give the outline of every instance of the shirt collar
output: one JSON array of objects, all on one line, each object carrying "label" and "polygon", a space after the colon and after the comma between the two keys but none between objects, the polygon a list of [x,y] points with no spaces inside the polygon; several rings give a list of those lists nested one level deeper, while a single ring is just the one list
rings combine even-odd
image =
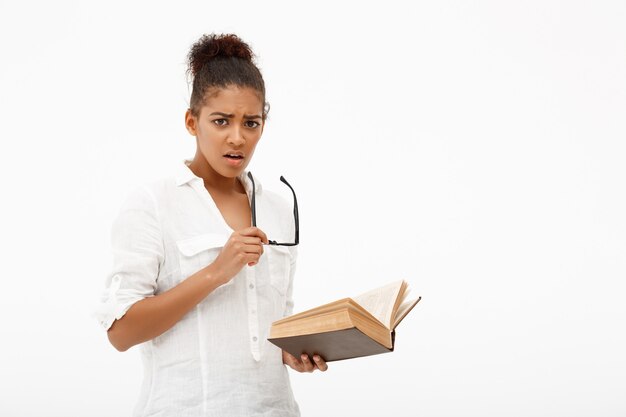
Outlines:
[{"label": "shirt collar", "polygon": [[[196,176],[193,172],[188,166],[191,161],[186,159],[181,162],[183,163],[178,165],[176,175],[176,186],[181,186],[185,184],[189,183],[193,181],[203,181],[201,177]],[[251,192],[252,184],[250,180],[247,175],[249,171],[245,171],[238,176],[239,179],[244,186],[246,193],[250,196]],[[255,194],[260,194],[262,190],[261,184],[256,176],[254,176],[255,190]]]}]

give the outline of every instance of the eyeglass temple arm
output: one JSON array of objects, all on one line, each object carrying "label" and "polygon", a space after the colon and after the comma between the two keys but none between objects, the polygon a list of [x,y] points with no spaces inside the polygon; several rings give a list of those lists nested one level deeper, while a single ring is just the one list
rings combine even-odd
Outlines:
[{"label": "eyeglass temple arm", "polygon": [[293,209],[295,224],[295,244],[299,244],[299,221],[298,208],[296,195],[294,190],[292,187],[282,175],[281,174],[280,180],[288,186],[292,192],[294,200],[294,209]]},{"label": "eyeglass temple arm", "polygon": [[251,172],[248,172],[248,176],[252,183],[252,189],[251,206],[252,226],[256,228],[256,214],[255,193],[255,183],[252,175]]},{"label": "eyeglass temple arm", "polygon": [[[295,244],[299,244],[299,216],[298,211],[297,198],[295,192],[293,188],[281,174],[280,180],[287,185],[290,189],[293,195],[294,199],[294,209],[293,209],[295,224]],[[248,172],[248,176],[252,183],[252,189],[251,206],[252,226],[256,228],[256,215],[255,192],[255,183],[251,172]]]}]

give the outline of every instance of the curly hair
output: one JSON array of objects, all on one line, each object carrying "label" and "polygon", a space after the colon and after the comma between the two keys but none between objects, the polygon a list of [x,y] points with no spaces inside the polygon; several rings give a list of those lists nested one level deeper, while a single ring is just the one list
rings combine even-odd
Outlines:
[{"label": "curly hair", "polygon": [[191,114],[197,116],[209,93],[216,89],[223,88],[233,85],[244,87],[249,87],[257,91],[263,104],[263,118],[265,119],[269,110],[269,105],[265,100],[265,84],[260,71],[253,61],[254,55],[250,47],[237,36],[233,34],[225,34],[219,35],[215,34],[205,35],[193,44],[188,54],[188,73],[193,79],[193,85],[190,103]]}]

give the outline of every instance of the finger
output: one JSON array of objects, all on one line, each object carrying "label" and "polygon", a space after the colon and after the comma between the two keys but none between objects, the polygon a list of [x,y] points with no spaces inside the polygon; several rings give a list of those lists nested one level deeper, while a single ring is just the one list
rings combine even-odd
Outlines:
[{"label": "finger", "polygon": [[[246,245],[245,243],[237,242],[233,243],[230,250],[237,256],[239,261],[242,265],[249,262],[253,261],[257,261],[263,254],[263,245]],[[248,259],[249,256],[254,256],[256,259]]]},{"label": "finger", "polygon": [[254,236],[260,238],[262,242],[268,244],[268,239],[265,233],[260,229],[256,227],[251,227],[240,230],[239,233],[244,236]]},{"label": "finger", "polygon": [[305,368],[302,362],[302,361],[295,359],[292,365],[292,369],[293,369],[300,373],[305,372]]},{"label": "finger", "polygon": [[282,350],[282,353],[283,361],[288,361],[291,363],[298,360],[293,356],[293,355],[288,352],[284,350]]},{"label": "finger", "polygon": [[252,266],[258,263],[260,256],[259,254],[253,253],[240,253],[238,256],[239,261],[241,266],[242,265],[248,264],[250,266]]},{"label": "finger", "polygon": [[311,361],[308,355],[304,354],[301,355],[303,365],[306,372],[313,372],[315,366]]},{"label": "finger", "polygon": [[314,361],[317,366],[318,369],[323,372],[327,370],[328,368],[328,366],[324,360],[318,355],[314,355],[313,358]]},{"label": "finger", "polygon": [[245,244],[253,245],[257,245],[261,246],[263,243],[262,239],[260,237],[252,236],[243,236],[241,237],[240,237],[239,241]]},{"label": "finger", "polygon": [[263,252],[263,245],[255,244],[246,244],[242,242],[233,242],[230,247],[234,253],[243,254],[256,254],[261,255]]},{"label": "finger", "polygon": [[285,351],[282,351],[286,354],[284,355],[285,363],[294,370],[298,372],[303,372],[304,370],[303,366],[302,361],[297,358],[289,353]]},{"label": "finger", "polygon": [[260,256],[263,252],[264,251],[262,245],[250,244],[245,244],[240,247],[240,250],[247,254],[256,254]]},{"label": "finger", "polygon": [[292,356],[287,358],[287,365],[291,367],[294,370],[298,372],[303,372],[303,367],[301,361],[296,358]]}]

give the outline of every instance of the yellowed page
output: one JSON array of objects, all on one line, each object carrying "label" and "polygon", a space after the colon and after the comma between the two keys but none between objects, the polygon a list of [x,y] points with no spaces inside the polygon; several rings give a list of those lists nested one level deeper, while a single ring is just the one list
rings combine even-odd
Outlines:
[{"label": "yellowed page", "polygon": [[392,330],[395,329],[402,320],[412,309],[421,299],[421,296],[416,298],[407,300],[402,303],[398,309]]},{"label": "yellowed page", "polygon": [[352,298],[355,301],[375,317],[389,329],[392,329],[394,314],[394,309],[397,309],[399,300],[407,284],[403,280],[399,280]]},{"label": "yellowed page", "polygon": [[288,337],[320,333],[331,331],[341,330],[353,327],[349,314],[350,308],[346,307],[335,311],[330,311],[314,316],[304,317],[299,320],[291,322],[274,323],[270,330],[270,338]]},{"label": "yellowed page", "polygon": [[341,308],[345,308],[345,306],[349,305],[351,300],[349,298],[345,298],[333,302],[322,305],[290,316],[286,317],[275,322],[275,324],[280,324],[293,321],[299,320],[307,317],[324,314],[324,313],[337,310]]}]

